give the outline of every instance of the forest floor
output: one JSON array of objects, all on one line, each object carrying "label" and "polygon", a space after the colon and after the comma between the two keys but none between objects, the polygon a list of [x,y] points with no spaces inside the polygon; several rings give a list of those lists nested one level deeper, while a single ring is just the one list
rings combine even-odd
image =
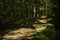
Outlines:
[{"label": "forest floor", "polygon": [[35,24],[36,28],[35,29],[27,28],[22,28],[15,30],[11,30],[6,34],[3,36],[4,40],[32,40],[34,38],[34,34],[35,36],[38,32],[42,32],[47,29],[47,25],[46,24],[42,25],[44,24],[39,25],[41,24]]},{"label": "forest floor", "polygon": [[19,40],[26,39],[24,40],[29,39],[30,40],[34,37],[31,35],[35,35],[37,31],[38,32],[41,32],[47,28],[48,27],[43,27],[34,29],[28,28],[21,28],[17,30],[9,31],[7,35],[6,33],[3,37],[6,39],[4,40]]},{"label": "forest floor", "polygon": [[[4,34],[3,38],[4,38],[3,40],[32,40],[32,39],[35,40],[34,38],[38,33],[44,32],[44,31],[49,30],[50,31],[51,29],[48,26],[54,26],[51,24],[50,23],[44,23],[44,24],[34,24],[35,27],[35,29],[31,29],[31,28],[19,28],[20,29],[8,30],[8,33]],[[39,34],[38,36],[41,35]],[[38,39],[38,40],[40,40],[40,39]],[[46,38],[49,39],[49,38]],[[44,38],[44,36],[43,37]],[[53,27],[52,28],[53,28]],[[48,29],[47,28],[48,28]],[[50,29],[50,30],[49,29]],[[53,30],[53,29],[52,29]],[[47,32],[46,33],[47,33]],[[39,37],[38,38],[39,38]],[[37,40],[37,39],[36,40]],[[46,40],[46,39],[45,39]]]}]

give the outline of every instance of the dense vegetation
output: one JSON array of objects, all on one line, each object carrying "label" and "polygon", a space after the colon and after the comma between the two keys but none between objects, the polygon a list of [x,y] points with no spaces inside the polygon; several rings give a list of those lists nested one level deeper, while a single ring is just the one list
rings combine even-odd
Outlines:
[{"label": "dense vegetation", "polygon": [[[50,18],[51,20],[45,23],[46,25],[48,23],[52,24],[53,26],[47,26],[47,29],[42,32],[37,32],[34,38],[33,38],[33,40],[55,40],[56,37],[56,34],[58,34],[58,32],[60,33],[59,31],[59,26],[58,25],[59,25],[59,23],[60,21],[59,21],[60,19],[59,19],[59,14],[60,12],[59,11],[60,10],[60,3],[59,3],[60,1],[59,0],[0,0],[0,32],[2,34],[2,33],[5,34],[7,30],[10,29],[13,30],[14,29],[24,28],[24,27],[27,28],[28,27],[28,28],[34,28],[34,29],[38,27],[39,28],[39,27],[43,27],[44,26],[44,23],[37,23],[36,26],[33,26],[33,24],[35,24],[35,22],[37,22],[37,21],[39,22],[38,20],[41,20],[41,19],[43,20],[43,19],[46,19],[46,21],[47,21],[47,18],[49,20]],[[58,30],[58,32],[56,33],[56,30]],[[43,24],[43,26],[40,25]],[[38,24],[40,24],[38,25]],[[56,25],[56,24],[58,24]],[[55,29],[57,29],[55,30]],[[43,21],[44,22],[44,21]],[[58,27],[57,26],[58,26]],[[36,31],[35,32],[36,32]]]}]

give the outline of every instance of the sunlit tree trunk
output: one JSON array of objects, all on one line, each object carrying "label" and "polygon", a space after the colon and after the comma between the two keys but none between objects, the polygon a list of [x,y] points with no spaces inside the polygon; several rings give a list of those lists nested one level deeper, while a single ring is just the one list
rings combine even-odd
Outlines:
[{"label": "sunlit tree trunk", "polygon": [[36,17],[36,8],[34,3],[34,17]]}]

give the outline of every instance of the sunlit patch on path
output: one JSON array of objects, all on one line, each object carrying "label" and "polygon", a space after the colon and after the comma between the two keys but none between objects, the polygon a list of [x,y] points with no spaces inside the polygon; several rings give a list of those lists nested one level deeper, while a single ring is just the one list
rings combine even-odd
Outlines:
[{"label": "sunlit patch on path", "polygon": [[28,39],[32,39],[33,37],[31,36],[37,33],[33,33],[34,31],[39,32],[40,32],[46,29],[46,27],[42,27],[40,28],[33,29],[27,28],[21,28],[17,30],[10,31],[9,33],[4,35],[3,38],[4,36],[5,40],[17,40]]},{"label": "sunlit patch on path", "polygon": [[7,34],[4,35],[6,36],[2,36],[7,40],[11,40],[9,39],[14,40],[20,40],[25,39],[29,39],[33,38],[29,36],[33,35],[32,31],[35,31],[33,29],[25,28],[21,28],[17,30],[11,31]]},{"label": "sunlit patch on path", "polygon": [[3,36],[4,40],[30,40],[34,38],[32,35],[34,35],[38,32],[42,32],[47,29],[47,26],[54,26],[52,24],[48,23],[46,22],[48,21],[42,20],[38,20],[40,21],[44,23],[45,24],[34,24],[32,25],[36,28],[35,29],[27,28],[21,28],[14,30],[9,31],[8,33]]}]

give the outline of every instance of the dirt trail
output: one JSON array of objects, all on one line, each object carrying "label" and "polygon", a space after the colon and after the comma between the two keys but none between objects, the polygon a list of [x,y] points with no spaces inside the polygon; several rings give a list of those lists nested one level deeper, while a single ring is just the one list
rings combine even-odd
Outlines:
[{"label": "dirt trail", "polygon": [[[46,27],[42,27],[42,28],[31,29],[29,28],[21,28],[17,30],[9,31],[7,35],[6,33],[3,37],[4,37],[4,40],[17,40],[28,39],[30,40],[34,37],[32,35],[36,34],[37,31],[38,32],[42,31],[46,29]],[[36,31],[36,32],[35,32],[35,31]]]},{"label": "dirt trail", "polygon": [[[34,35],[38,32],[42,32],[42,31],[46,30],[47,27],[48,26],[46,25],[51,25],[52,27],[52,25],[48,23],[49,24],[40,24],[38,25],[42,25],[46,26],[46,27],[42,27],[33,29],[29,28],[21,28],[16,30],[12,30],[8,32],[8,33],[3,36],[4,40],[30,40],[34,38],[32,35]],[[36,24],[33,25],[36,26]],[[43,22],[43,21],[42,20],[42,22]],[[45,21],[44,20],[44,22],[45,22]]]}]

